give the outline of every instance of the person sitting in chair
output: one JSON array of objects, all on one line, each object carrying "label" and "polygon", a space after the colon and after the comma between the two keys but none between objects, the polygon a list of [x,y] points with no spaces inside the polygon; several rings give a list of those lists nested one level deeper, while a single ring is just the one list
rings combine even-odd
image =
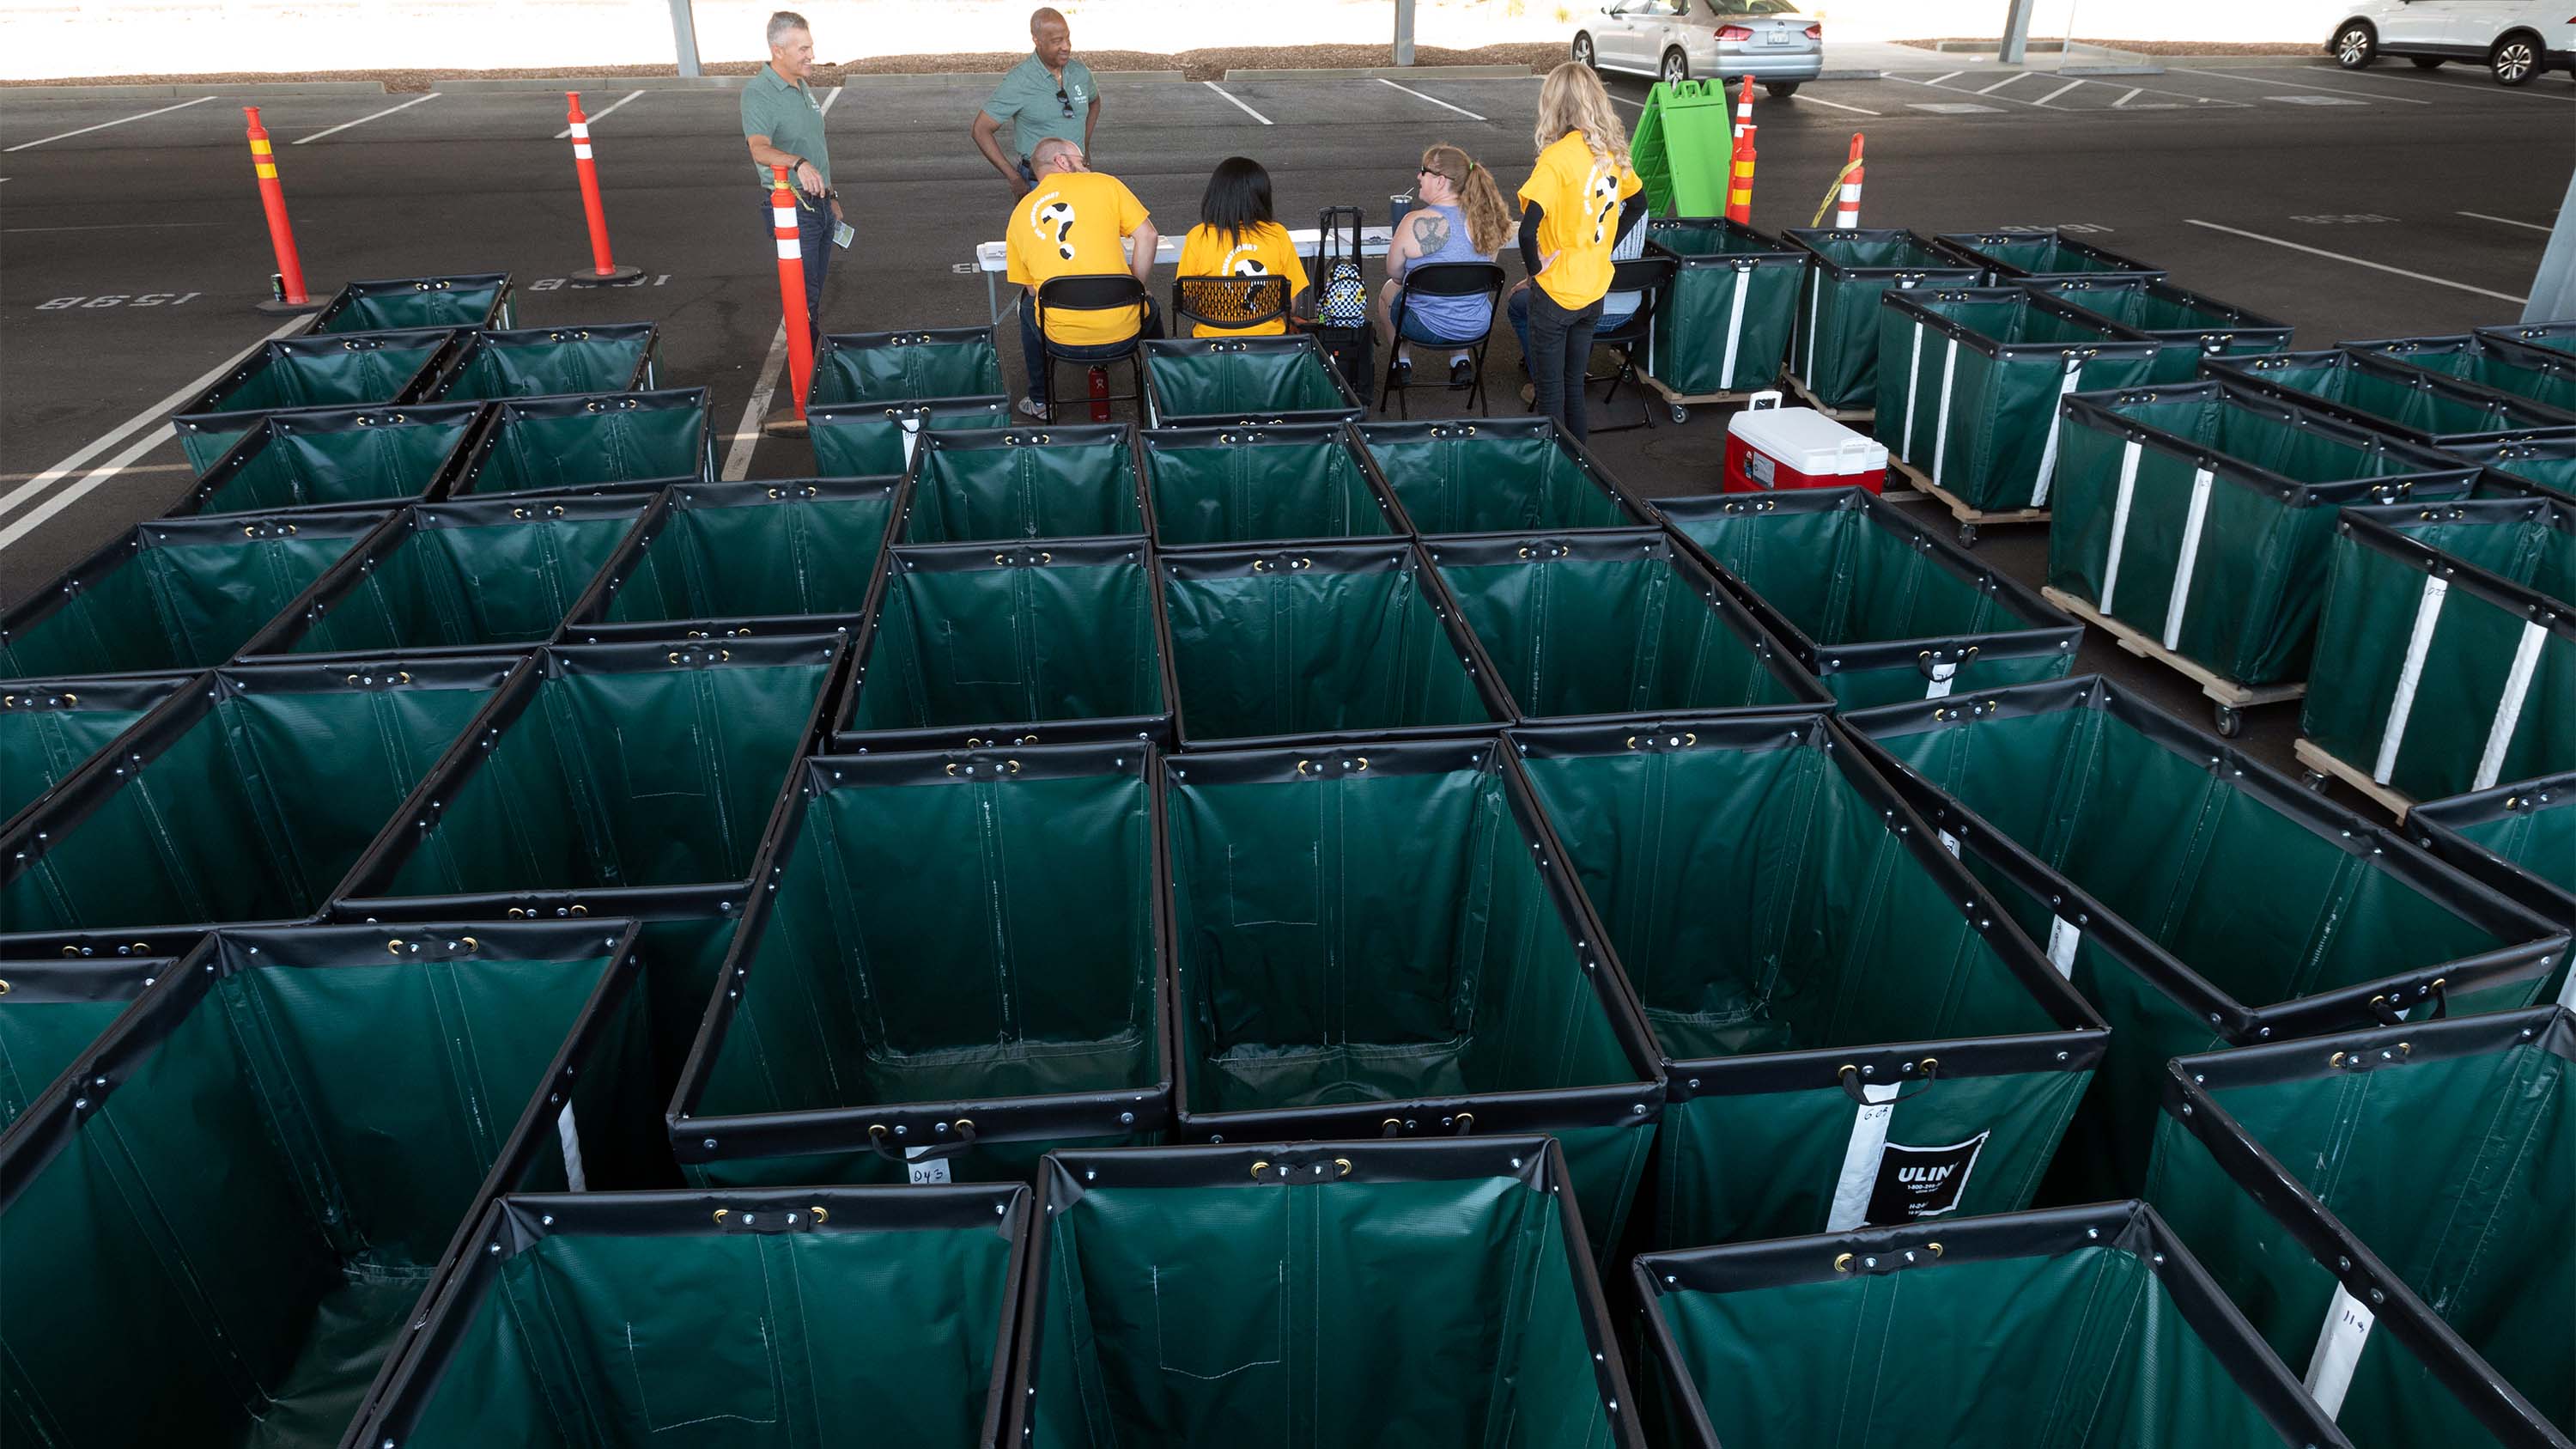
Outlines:
[{"label": "person sitting in chair", "polygon": [[[1202,200],[1200,223],[1185,233],[1175,272],[1179,278],[1283,276],[1286,280],[1285,304],[1293,310],[1295,301],[1310,285],[1305,266],[1287,230],[1276,221],[1271,178],[1258,162],[1240,156],[1226,158],[1212,173]],[[1288,330],[1283,316],[1235,329],[1203,321],[1192,328],[1196,337],[1278,335]]]},{"label": "person sitting in chair", "polygon": [[[1049,137],[1032,154],[1037,183],[1015,202],[1006,226],[1007,279],[1028,289],[1020,301],[1021,333],[1030,393],[1017,405],[1024,415],[1041,419],[1047,416],[1048,360],[1040,337],[1036,301],[1041,283],[1063,276],[1132,273],[1141,285],[1151,276],[1159,238],[1145,207],[1121,180],[1088,170],[1081,149],[1070,141]],[[1074,361],[1121,356],[1135,338],[1161,336],[1160,323],[1149,295],[1138,308],[1063,312],[1049,317],[1046,334],[1061,356]],[[1132,258],[1122,244],[1132,240]]]},{"label": "person sitting in chair", "polygon": [[[1515,219],[1491,173],[1457,147],[1442,142],[1425,150],[1417,175],[1420,205],[1398,220],[1386,259],[1389,280],[1381,286],[1371,313],[1382,346],[1399,347],[1392,314],[1407,272],[1416,265],[1458,262],[1491,263],[1513,234]],[[1405,299],[1403,341],[1448,349],[1452,385],[1466,386],[1471,360],[1466,347],[1484,336],[1491,324],[1490,304],[1484,296],[1422,296]],[[1393,363],[1399,374],[1409,372],[1410,360],[1399,353]]]}]

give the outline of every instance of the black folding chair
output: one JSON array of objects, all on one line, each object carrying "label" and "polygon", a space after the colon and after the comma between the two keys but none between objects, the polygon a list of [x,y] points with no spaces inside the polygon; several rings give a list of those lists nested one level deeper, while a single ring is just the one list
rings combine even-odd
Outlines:
[{"label": "black folding chair", "polygon": [[1409,418],[1409,368],[1399,367],[1409,341],[1402,330],[1409,302],[1415,296],[1459,297],[1483,295],[1486,323],[1475,338],[1430,345],[1467,349],[1471,360],[1471,379],[1464,385],[1448,382],[1435,385],[1444,390],[1467,391],[1467,407],[1489,412],[1484,385],[1485,356],[1492,336],[1494,308],[1507,281],[1503,268],[1493,263],[1454,262],[1415,265],[1405,272],[1389,313],[1395,334],[1378,409],[1382,416],[1389,401],[1397,403],[1402,417]]},{"label": "black folding chair", "polygon": [[[1132,392],[1110,394],[1107,401],[1142,401],[1144,385],[1141,356],[1137,343],[1153,332],[1149,296],[1142,282],[1130,273],[1061,276],[1040,282],[1036,295],[1036,322],[1045,359],[1047,421],[1053,422],[1059,393],[1056,365],[1066,361],[1088,369],[1122,360],[1130,363],[1136,386]],[[1112,312],[1134,308],[1140,317],[1140,328],[1122,343],[1080,344],[1086,354],[1096,347],[1111,347],[1117,350],[1084,355],[1068,352],[1051,338],[1047,325],[1048,312]]]},{"label": "black folding chair", "polygon": [[[1586,373],[1584,383],[1606,380],[1611,384],[1601,401],[1606,409],[1623,383],[1633,383],[1637,376],[1636,351],[1646,343],[1654,314],[1677,273],[1677,262],[1671,257],[1649,256],[1615,262],[1609,293],[1636,293],[1639,299],[1634,311],[1614,327],[1596,328],[1593,340],[1595,347],[1610,347],[1619,353],[1619,366],[1609,374]],[[1591,432],[1623,431],[1655,426],[1653,401],[1644,399],[1642,422],[1592,427]]]},{"label": "black folding chair", "polygon": [[1180,276],[1174,279],[1172,298],[1175,335],[1189,336],[1191,329],[1204,325],[1228,331],[1240,331],[1286,318],[1290,304],[1287,278],[1275,274],[1255,276],[1223,275]]}]

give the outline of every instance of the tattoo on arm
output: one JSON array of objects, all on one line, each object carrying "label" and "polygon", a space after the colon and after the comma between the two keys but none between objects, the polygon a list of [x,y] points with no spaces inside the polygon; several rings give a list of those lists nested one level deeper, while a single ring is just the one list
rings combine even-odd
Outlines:
[{"label": "tattoo on arm", "polygon": [[1417,215],[1413,227],[1413,234],[1418,246],[1420,255],[1427,257],[1434,255],[1445,245],[1449,232],[1447,219],[1435,211]]}]

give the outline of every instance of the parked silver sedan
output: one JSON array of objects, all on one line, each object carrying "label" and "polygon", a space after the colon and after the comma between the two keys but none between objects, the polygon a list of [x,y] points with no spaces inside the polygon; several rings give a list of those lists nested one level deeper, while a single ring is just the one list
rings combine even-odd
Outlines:
[{"label": "parked silver sedan", "polygon": [[1673,83],[1694,77],[1731,80],[1748,75],[1760,80],[1773,96],[1787,96],[1822,73],[1822,22],[1797,10],[1795,0],[1609,0],[1575,33],[1571,57],[1596,69],[1637,73]]}]

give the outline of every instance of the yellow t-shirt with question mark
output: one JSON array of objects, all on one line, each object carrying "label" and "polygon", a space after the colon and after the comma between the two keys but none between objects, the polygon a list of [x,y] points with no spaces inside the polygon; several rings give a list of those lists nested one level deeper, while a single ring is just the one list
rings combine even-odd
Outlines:
[{"label": "yellow t-shirt with question mark", "polygon": [[1534,283],[1565,309],[1580,310],[1606,295],[1613,272],[1612,253],[1622,199],[1639,191],[1643,184],[1633,169],[1592,153],[1580,131],[1570,131],[1540,152],[1532,175],[1519,189],[1518,196],[1543,208],[1537,242],[1542,259],[1554,255]]},{"label": "yellow t-shirt with question mark", "polygon": [[[1122,240],[1150,218],[1147,209],[1121,180],[1097,172],[1047,173],[1014,207],[1006,228],[1007,277],[1011,282],[1031,286],[1060,276],[1128,273],[1132,268]],[[1047,334],[1052,341],[1071,347],[1123,341],[1134,335],[1140,322],[1136,308],[1103,312],[1055,312],[1048,317]]]},{"label": "yellow t-shirt with question mark", "polygon": [[[1308,273],[1288,231],[1276,222],[1262,222],[1245,228],[1238,238],[1205,223],[1193,227],[1185,234],[1176,269],[1178,277],[1279,275],[1285,277],[1290,301],[1309,286]],[[1204,323],[1195,326],[1192,335],[1200,337],[1223,336],[1280,335],[1287,330],[1284,318],[1245,328],[1226,328]]]}]

